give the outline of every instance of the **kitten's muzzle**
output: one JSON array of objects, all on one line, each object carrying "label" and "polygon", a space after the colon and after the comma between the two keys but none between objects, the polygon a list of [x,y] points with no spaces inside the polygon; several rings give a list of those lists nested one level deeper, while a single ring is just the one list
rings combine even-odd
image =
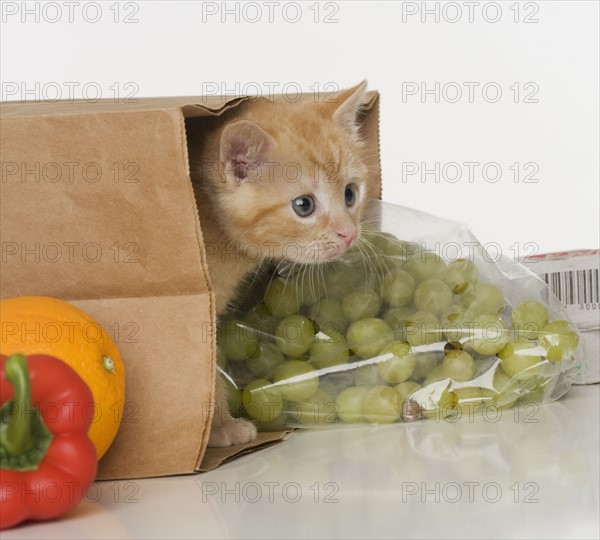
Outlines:
[{"label": "kitten's muzzle", "polygon": [[346,249],[348,249],[356,238],[357,234],[356,230],[346,230],[344,231],[339,231],[337,232],[337,236],[341,239],[344,244]]}]

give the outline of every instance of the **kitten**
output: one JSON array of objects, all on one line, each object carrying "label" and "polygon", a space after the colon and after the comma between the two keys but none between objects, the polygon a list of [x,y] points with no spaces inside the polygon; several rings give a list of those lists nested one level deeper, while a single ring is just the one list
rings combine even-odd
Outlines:
[{"label": "kitten", "polygon": [[[307,99],[294,103],[261,99],[253,99],[209,121],[195,144],[198,152],[192,152],[192,178],[200,215],[210,277],[215,294],[217,316],[224,315],[240,282],[254,273],[265,260],[309,264],[333,260],[345,252],[359,235],[365,200],[377,196],[368,182],[368,169],[362,160],[363,145],[358,134],[357,116],[366,100],[366,80],[357,86],[341,92],[330,102]],[[249,442],[256,437],[256,428],[250,421],[232,418],[227,411],[225,388],[221,377],[217,377],[216,406],[208,446],[225,446]]]}]

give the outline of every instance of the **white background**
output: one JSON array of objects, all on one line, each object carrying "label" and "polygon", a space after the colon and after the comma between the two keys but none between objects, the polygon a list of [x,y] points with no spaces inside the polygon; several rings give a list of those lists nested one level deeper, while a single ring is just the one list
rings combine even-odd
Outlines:
[{"label": "white background", "polygon": [[[115,98],[212,93],[259,92],[326,89],[349,87],[364,78],[381,93],[381,142],[384,200],[466,222],[483,243],[497,242],[509,256],[574,248],[599,247],[599,216],[598,1],[478,2],[401,2],[397,1],[271,2],[271,7],[255,2],[140,1],[134,2],[72,2],[71,7],[57,2],[3,2],[2,7],[1,60],[2,100],[55,98],[58,87],[63,97]],[[407,173],[413,167],[434,169],[439,162],[440,176]],[[439,96],[420,92],[421,84],[434,91],[439,82]],[[462,176],[453,182],[457,168],[444,164],[461,163]],[[464,162],[474,162],[472,179]],[[457,100],[456,88],[462,88],[462,96]],[[483,177],[483,165],[492,163]],[[492,180],[499,169],[502,178]]]}]

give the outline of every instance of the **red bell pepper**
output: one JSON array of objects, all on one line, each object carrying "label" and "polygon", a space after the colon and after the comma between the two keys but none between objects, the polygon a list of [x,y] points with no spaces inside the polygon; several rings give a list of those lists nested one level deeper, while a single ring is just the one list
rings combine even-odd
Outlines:
[{"label": "red bell pepper", "polygon": [[24,356],[17,354],[8,357],[0,355],[0,480],[0,529],[6,529],[26,520],[44,520],[54,518],[74,507],[84,495],[89,484],[95,479],[97,464],[95,448],[87,434],[93,415],[93,398],[88,386],[70,366],[56,358],[45,355]]}]

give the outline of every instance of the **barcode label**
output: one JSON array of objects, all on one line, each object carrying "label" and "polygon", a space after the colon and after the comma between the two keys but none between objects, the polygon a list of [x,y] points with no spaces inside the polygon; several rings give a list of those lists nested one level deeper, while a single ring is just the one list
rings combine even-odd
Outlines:
[{"label": "barcode label", "polygon": [[599,276],[599,269],[589,269],[555,272],[544,273],[541,277],[549,286],[554,295],[565,305],[578,305],[582,306],[592,304],[598,305],[600,301]]}]

